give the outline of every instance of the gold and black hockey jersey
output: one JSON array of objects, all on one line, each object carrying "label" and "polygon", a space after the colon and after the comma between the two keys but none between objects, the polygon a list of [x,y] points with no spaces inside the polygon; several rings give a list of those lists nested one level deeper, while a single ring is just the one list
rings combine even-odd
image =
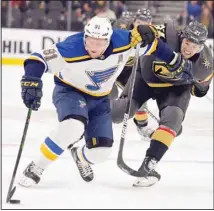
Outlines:
[{"label": "gold and black hockey jersey", "polygon": [[[161,62],[158,58],[153,55],[148,56],[140,57],[141,75],[144,81],[151,87],[168,87],[176,85],[186,85],[186,80],[173,79],[169,77],[170,73],[167,69],[166,66],[162,65],[165,62]],[[194,78],[199,82],[201,86],[205,89],[209,86],[213,76],[213,59],[212,54],[209,48],[205,45],[203,49],[200,53],[194,55],[194,56],[188,60],[192,60],[192,70]],[[169,47],[176,52],[180,52],[181,43],[182,41],[180,35],[179,30],[175,28],[172,24],[164,24],[159,26],[159,34],[161,39],[168,44]]]}]

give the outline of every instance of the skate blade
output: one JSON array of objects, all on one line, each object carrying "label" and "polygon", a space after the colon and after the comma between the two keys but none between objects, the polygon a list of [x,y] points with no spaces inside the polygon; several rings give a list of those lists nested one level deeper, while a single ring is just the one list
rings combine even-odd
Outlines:
[{"label": "skate blade", "polygon": [[136,180],[133,185],[133,187],[149,187],[154,185],[155,183],[159,181],[160,180],[156,177],[152,176],[147,176],[149,177],[144,177]]},{"label": "skate blade", "polygon": [[24,176],[23,179],[22,177],[18,183],[18,185],[19,185],[26,188],[34,186],[36,183],[35,181],[30,178]]}]

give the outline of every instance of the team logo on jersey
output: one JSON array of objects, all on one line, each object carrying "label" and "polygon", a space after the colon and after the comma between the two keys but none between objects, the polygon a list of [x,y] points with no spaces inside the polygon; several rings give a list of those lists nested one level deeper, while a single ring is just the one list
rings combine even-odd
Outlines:
[{"label": "team logo on jersey", "polygon": [[165,78],[173,79],[177,80],[176,75],[177,72],[170,72],[167,67],[165,62],[154,61],[153,64],[153,70],[156,76],[159,76]]},{"label": "team logo on jersey", "polygon": [[164,39],[164,41],[166,37],[165,33],[166,35],[166,25],[164,24],[160,24],[162,25],[155,25],[156,30],[157,28],[158,33],[158,37]]},{"label": "team logo on jersey", "polygon": [[203,59],[202,65],[203,64],[208,70],[211,66],[211,65],[208,59]]},{"label": "team logo on jersey", "polygon": [[79,100],[80,106],[82,108],[86,106],[86,103],[83,101]]},{"label": "team logo on jersey", "polygon": [[114,74],[117,70],[118,66],[116,66],[109,68],[109,69],[97,71],[86,71],[86,73],[90,79],[92,81],[93,85],[88,84],[87,83],[86,88],[91,91],[96,91],[100,89],[102,84],[108,81]]}]

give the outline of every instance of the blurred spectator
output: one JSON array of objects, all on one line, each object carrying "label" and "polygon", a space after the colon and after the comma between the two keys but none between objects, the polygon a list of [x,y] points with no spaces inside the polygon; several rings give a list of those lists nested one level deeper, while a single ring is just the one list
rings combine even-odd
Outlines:
[{"label": "blurred spectator", "polygon": [[85,14],[85,17],[89,18],[94,16],[94,12],[93,5],[91,4],[94,4],[89,1],[83,1],[82,6],[83,13]]},{"label": "blurred spectator", "polygon": [[114,1],[116,2],[115,9],[116,17],[119,18],[122,14],[122,13],[127,11],[127,6],[126,6],[124,1]]},{"label": "blurred spectator", "polygon": [[71,25],[71,30],[75,31],[79,31],[83,30],[84,26],[85,16],[85,14],[83,14],[83,11],[81,7],[78,7],[73,13],[71,20],[72,20]]},{"label": "blurred spectator", "polygon": [[1,26],[3,27],[7,27],[7,16],[8,2],[6,1],[2,1],[1,4],[1,10],[2,14],[1,19]]},{"label": "blurred spectator", "polygon": [[205,25],[207,26],[208,30],[208,35],[209,37],[213,37],[213,24],[214,16],[213,12],[214,14],[213,7],[213,1],[206,1],[202,6],[201,22]]},{"label": "blurred spectator", "polygon": [[29,8],[30,1],[22,0],[12,0],[12,7],[19,8],[20,12],[25,13]]},{"label": "blurred spectator", "polygon": [[57,29],[60,30],[66,30],[67,26],[67,22],[66,21],[67,17],[67,13],[62,11],[60,16],[58,20],[57,21]]},{"label": "blurred spectator", "polygon": [[95,15],[96,15],[108,18],[111,21],[115,21],[116,19],[116,15],[114,11],[110,9],[107,3],[109,2],[106,1],[97,1],[97,6],[95,10]]},{"label": "blurred spectator", "polygon": [[81,5],[79,1],[73,1],[72,4],[72,10],[76,10],[76,9],[81,7]]},{"label": "blurred spectator", "polygon": [[179,26],[180,24],[180,26],[183,25],[187,25],[187,16],[186,11],[182,10],[184,11],[181,11],[177,18],[177,22]]},{"label": "blurred spectator", "polygon": [[[19,22],[19,27],[23,28],[24,26],[24,25],[26,14],[30,7],[29,8],[30,2],[31,1],[21,0],[12,0],[12,6],[14,10],[19,9],[20,13]],[[18,20],[17,21],[15,16],[14,18],[16,19],[13,20],[15,25],[16,25]]]},{"label": "blurred spectator", "polygon": [[189,18],[188,22],[194,20],[200,21],[201,11],[201,7],[198,3],[197,1],[191,1],[187,3],[187,6],[188,20]]}]

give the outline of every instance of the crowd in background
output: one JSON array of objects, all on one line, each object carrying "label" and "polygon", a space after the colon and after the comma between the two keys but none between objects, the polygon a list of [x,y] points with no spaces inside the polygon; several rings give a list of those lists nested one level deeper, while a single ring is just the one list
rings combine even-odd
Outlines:
[{"label": "crowd in background", "polygon": [[[51,1],[49,0],[41,1],[11,0],[12,12],[12,18],[10,27],[17,28],[45,29],[62,30],[67,30],[67,21],[68,9],[69,5],[68,1],[63,0],[57,1]],[[89,19],[96,15],[101,15],[106,17],[113,21],[120,17],[122,13],[127,10],[126,6],[125,1],[72,1],[71,6],[71,25],[70,30],[77,31],[83,30],[84,26]],[[2,27],[8,27],[8,1],[2,1]]]},{"label": "crowd in background", "polygon": [[[128,10],[127,1],[72,1],[72,4],[69,4],[67,0],[52,1],[48,0],[42,1],[11,0],[11,7],[12,7],[10,24],[8,26],[8,7],[9,1],[1,1],[2,7],[2,27],[24,28],[37,29],[67,30],[68,11],[70,8],[71,19],[71,23],[69,29],[73,31],[83,31],[85,23],[95,15],[100,15],[109,18],[112,22],[119,18],[123,12]],[[177,21],[178,25],[184,25],[188,24],[192,20],[196,20],[201,22],[207,26],[209,34],[209,37],[214,37],[213,32],[213,19],[214,21],[213,1],[187,1],[186,7],[178,16]],[[151,6],[155,5],[156,0],[151,2],[155,3]]]},{"label": "crowd in background", "polygon": [[207,26],[208,30],[208,36],[213,38],[214,36],[213,31],[214,13],[213,9],[214,5],[213,1],[188,1],[186,7],[184,11],[182,11],[178,20],[178,23],[181,24],[183,23],[183,20],[185,20],[185,23],[183,24],[188,24],[190,21],[195,20],[196,20],[202,23]]}]

